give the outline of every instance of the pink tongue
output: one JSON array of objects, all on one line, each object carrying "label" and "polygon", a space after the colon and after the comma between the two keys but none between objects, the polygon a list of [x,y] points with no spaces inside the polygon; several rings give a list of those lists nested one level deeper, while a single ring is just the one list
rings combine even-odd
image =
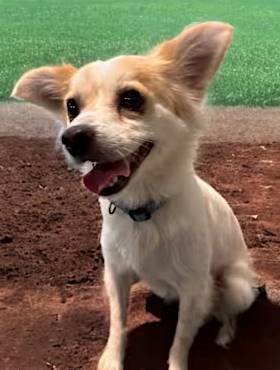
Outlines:
[{"label": "pink tongue", "polygon": [[98,164],[87,174],[83,177],[83,181],[86,188],[92,192],[99,194],[102,190],[108,186],[111,180],[117,176],[123,176],[128,177],[130,174],[130,167],[128,162],[122,160],[112,163]]}]

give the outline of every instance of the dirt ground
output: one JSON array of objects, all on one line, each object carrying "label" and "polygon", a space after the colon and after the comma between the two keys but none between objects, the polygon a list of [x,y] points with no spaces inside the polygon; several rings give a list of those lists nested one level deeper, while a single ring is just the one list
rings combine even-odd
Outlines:
[{"label": "dirt ground", "polygon": [[[28,139],[12,137],[0,137],[0,363],[0,370],[87,370],[91,362],[95,364],[105,343],[108,330],[108,317],[102,289],[102,258],[99,245],[100,215],[96,198],[82,189],[78,176],[67,169],[60,155],[56,153],[53,139]],[[279,370],[280,366],[280,198],[280,144],[237,144],[203,144],[198,161],[198,172],[224,195],[234,209],[240,221],[260,279],[267,287],[268,299],[260,298],[250,310],[240,318],[236,338],[228,350],[221,349],[213,343],[219,326],[216,322],[209,323],[202,328],[191,351],[189,370]],[[167,370],[166,362],[176,323],[176,307],[164,307],[160,301],[141,286],[135,288],[131,298],[128,345],[125,366],[125,370]]]}]

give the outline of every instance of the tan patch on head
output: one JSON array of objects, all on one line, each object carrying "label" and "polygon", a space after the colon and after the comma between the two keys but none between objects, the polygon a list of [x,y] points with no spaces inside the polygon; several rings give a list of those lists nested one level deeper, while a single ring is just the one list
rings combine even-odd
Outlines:
[{"label": "tan patch on head", "polygon": [[73,98],[77,100],[81,109],[94,105],[98,95],[100,91],[100,76],[98,72],[97,66],[99,62],[94,62],[89,64],[88,64],[78,70],[77,74],[72,78],[67,94],[66,99]]},{"label": "tan patch on head", "polygon": [[[114,58],[107,61],[98,61],[87,65],[80,69],[71,82],[70,89],[66,97],[75,97],[81,103],[81,108],[85,110],[107,108],[111,109],[116,109],[118,95],[125,89],[135,89],[145,96],[149,95],[149,93],[143,84],[139,81],[138,74],[138,70],[140,66],[139,59],[145,60],[145,57],[131,57],[127,56]],[[135,64],[127,62],[133,58]]]},{"label": "tan patch on head", "polygon": [[[67,97],[75,97],[81,105],[81,108],[87,110],[100,107],[108,107],[116,110],[116,102],[118,94],[125,89],[137,89],[145,99],[147,104],[146,109],[150,107],[155,103],[160,103],[175,114],[182,117],[186,117],[193,109],[191,102],[188,101],[186,91],[175,81],[170,80],[164,72],[167,63],[152,56],[147,56],[123,56],[114,58],[104,62],[97,62],[89,64],[79,70],[72,80]],[[129,118],[134,116],[128,112]]]},{"label": "tan patch on head", "polygon": [[155,103],[159,103],[179,117],[184,118],[188,118],[193,112],[194,108],[191,101],[188,98],[188,94],[183,85],[178,83],[177,78],[173,78],[166,72],[170,64],[166,61],[152,55],[148,55],[138,60],[138,62],[135,67],[133,57],[126,57],[126,68],[134,71],[135,79],[141,83],[149,93]]}]

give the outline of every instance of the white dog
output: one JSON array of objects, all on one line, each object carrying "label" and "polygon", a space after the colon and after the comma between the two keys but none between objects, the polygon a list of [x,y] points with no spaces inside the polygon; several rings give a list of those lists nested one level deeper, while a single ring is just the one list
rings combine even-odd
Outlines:
[{"label": "white dog", "polygon": [[98,61],[77,69],[69,65],[37,68],[24,74],[15,87],[12,96],[43,106],[62,117],[68,126],[60,136],[67,159],[83,171],[83,182],[89,190],[98,194],[103,217],[101,241],[105,262],[105,283],[110,305],[110,333],[107,345],[98,365],[99,370],[123,370],[126,336],[126,318],[129,293],[132,284],[140,280],[145,281],[154,293],[167,300],[179,300],[179,315],[175,337],[169,356],[169,370],[187,370],[188,353],[198,329],[209,315],[215,315],[223,324],[217,339],[218,344],[225,345],[233,338],[236,316],[250,307],[256,296],[253,286],[253,275],[246,247],[239,224],[228,204],[215,190],[195,174],[194,163],[199,136],[203,128],[202,108],[204,97],[208,86],[218,68],[231,41],[233,27],[216,21],[190,26],[175,38],[161,44],[145,56],[121,56],[105,61]]}]

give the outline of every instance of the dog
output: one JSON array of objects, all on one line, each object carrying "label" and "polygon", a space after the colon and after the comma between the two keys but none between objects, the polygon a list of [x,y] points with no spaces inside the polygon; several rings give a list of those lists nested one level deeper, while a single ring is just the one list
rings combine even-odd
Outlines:
[{"label": "dog", "polygon": [[198,330],[210,315],[216,316],[222,323],[217,339],[218,345],[227,346],[234,336],[237,315],[248,309],[255,300],[254,274],[240,226],[229,205],[213,188],[196,175],[194,165],[199,139],[205,125],[203,112],[207,88],[219,67],[232,40],[233,29],[230,25],[219,22],[207,22],[187,27],[176,37],[162,43],[143,56],[120,56],[104,61],[96,61],[78,69],[70,65],[40,67],[25,73],[15,85],[12,96],[47,108],[65,123],[65,128],[59,137],[68,162],[81,171],[84,185],[89,191],[98,194],[103,218],[101,241],[105,264],[104,279],[110,307],[110,331],[107,344],[98,364],[98,370],[120,370],[124,368],[127,308],[130,289],[135,282],[144,281],[154,293],[167,301],[179,300],[178,322],[174,339],[169,355],[169,370],[186,370],[188,366],[188,353]]}]

